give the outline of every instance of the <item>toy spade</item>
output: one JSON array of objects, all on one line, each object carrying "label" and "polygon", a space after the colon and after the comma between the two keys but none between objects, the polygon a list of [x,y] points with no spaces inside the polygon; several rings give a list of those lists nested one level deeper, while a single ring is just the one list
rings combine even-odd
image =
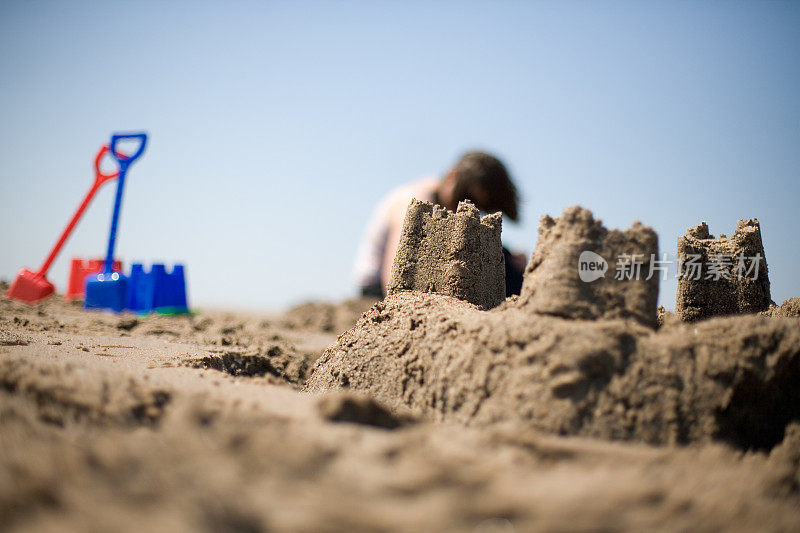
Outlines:
[{"label": "toy spade", "polygon": [[53,284],[47,280],[46,275],[49,268],[100,187],[107,182],[117,177],[119,173],[104,174],[100,168],[100,161],[109,150],[108,146],[103,146],[97,153],[94,164],[95,168],[95,177],[94,182],[62,233],[60,237],[37,272],[32,272],[24,267],[19,273],[7,292],[6,297],[27,303],[33,304],[51,295],[55,290]]},{"label": "toy spade", "polygon": [[[127,277],[120,272],[113,272],[113,260],[117,229],[126,175],[129,167],[141,156],[145,149],[147,141],[147,133],[132,133],[128,134],[113,134],[109,145],[110,153],[118,161],[119,171],[115,200],[112,215],[108,245],[103,271],[87,278],[84,304],[85,308],[105,309],[120,312],[125,306],[127,287]],[[116,147],[118,142],[124,139],[139,140],[140,144],[135,152],[127,156],[117,152]]]}]

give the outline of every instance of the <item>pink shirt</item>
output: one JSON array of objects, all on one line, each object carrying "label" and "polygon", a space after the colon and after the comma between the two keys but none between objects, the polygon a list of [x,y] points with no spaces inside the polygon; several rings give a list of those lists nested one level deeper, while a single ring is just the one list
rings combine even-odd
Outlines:
[{"label": "pink shirt", "polygon": [[399,243],[400,235],[406,211],[412,199],[433,202],[441,179],[436,177],[427,177],[417,181],[398,187],[384,197],[373,212],[360,245],[355,266],[355,277],[359,288],[371,287],[380,283],[385,290],[390,278],[392,265]]}]

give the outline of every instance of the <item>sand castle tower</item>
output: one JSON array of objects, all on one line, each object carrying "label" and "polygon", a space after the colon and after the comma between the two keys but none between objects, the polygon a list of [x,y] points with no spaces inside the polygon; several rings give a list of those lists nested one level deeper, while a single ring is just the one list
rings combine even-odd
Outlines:
[{"label": "sand castle tower", "polygon": [[388,294],[411,290],[452,296],[467,301],[485,309],[493,308],[505,300],[505,267],[500,236],[502,219],[500,212],[480,217],[479,210],[469,201],[460,202],[455,213],[443,207],[414,199],[408,208],[402,230],[399,248],[394,260]]},{"label": "sand castle tower", "polygon": [[636,221],[629,230],[608,230],[585,208],[574,206],[564,210],[561,217],[555,219],[547,215],[541,218],[537,246],[526,269],[519,304],[532,312],[576,319],[632,318],[648,326],[655,326],[656,321],[659,278],[662,272],[657,268],[658,237],[654,230]]},{"label": "sand castle tower", "polygon": [[691,321],[722,315],[759,312],[767,309],[771,301],[767,264],[761,237],[760,225],[757,219],[739,220],[734,234],[728,239],[724,234],[717,238],[710,234],[708,225],[704,222],[687,230],[685,235],[678,238],[678,267],[679,281],[676,302],[676,313],[682,320]]}]

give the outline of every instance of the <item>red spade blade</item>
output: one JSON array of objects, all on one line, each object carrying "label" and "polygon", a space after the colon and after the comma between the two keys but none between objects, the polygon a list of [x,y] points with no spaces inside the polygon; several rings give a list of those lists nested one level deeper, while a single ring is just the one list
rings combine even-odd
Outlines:
[{"label": "red spade blade", "polygon": [[53,294],[55,289],[53,285],[43,276],[37,274],[27,269],[22,269],[19,273],[7,292],[5,297],[24,302],[29,304],[33,304]]}]

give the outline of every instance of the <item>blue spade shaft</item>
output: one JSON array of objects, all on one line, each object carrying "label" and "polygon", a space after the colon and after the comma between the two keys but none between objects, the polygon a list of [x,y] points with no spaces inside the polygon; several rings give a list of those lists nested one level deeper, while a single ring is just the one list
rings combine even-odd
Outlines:
[{"label": "blue spade shaft", "polygon": [[[113,262],[118,222],[120,213],[126,173],[130,165],[141,156],[144,151],[147,141],[147,133],[132,133],[130,134],[112,134],[109,150],[113,157],[117,160],[119,167],[119,174],[117,180],[117,186],[113,211],[112,215],[108,245],[104,268],[104,273],[111,274],[113,270]],[[137,140],[141,141],[137,150],[133,155],[126,156],[117,152],[116,146],[119,141],[124,139]]]}]

